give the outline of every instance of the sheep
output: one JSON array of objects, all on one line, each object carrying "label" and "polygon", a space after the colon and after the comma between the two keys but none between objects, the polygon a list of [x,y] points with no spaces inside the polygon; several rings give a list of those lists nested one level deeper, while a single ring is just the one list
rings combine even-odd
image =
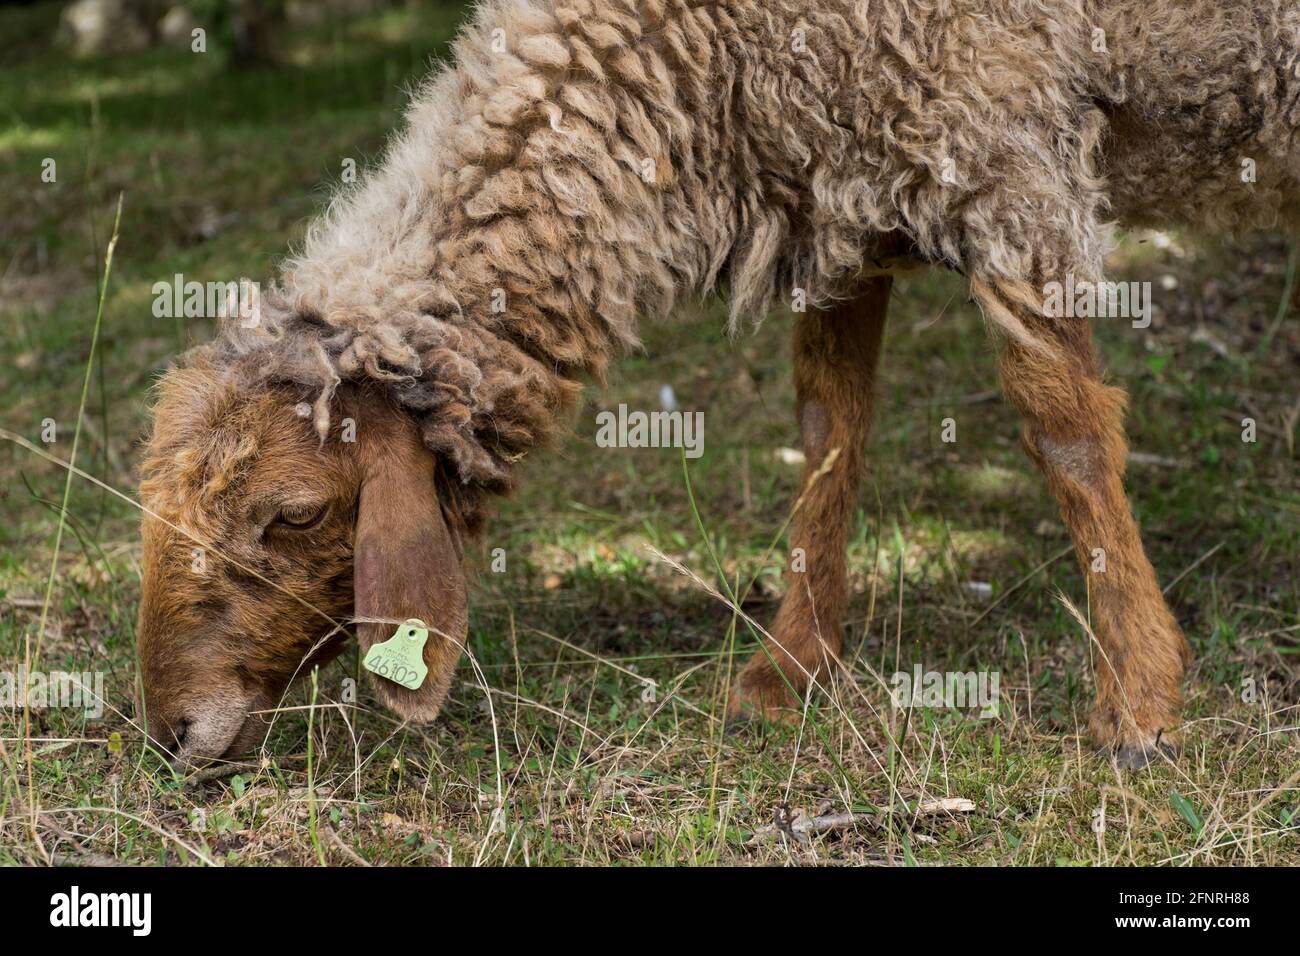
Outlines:
[{"label": "sheep", "polygon": [[1103,381],[1087,319],[1055,317],[1044,302],[1049,285],[1101,282],[1114,223],[1244,229],[1295,221],[1300,2],[1265,0],[1231,6],[1203,0],[485,0],[454,46],[454,60],[423,83],[381,163],[335,197],[263,295],[258,322],[230,322],[162,379],[141,484],[144,559],[139,641],[150,733],[181,761],[243,752],[294,675],[339,653],[349,622],[368,649],[410,617],[428,624],[427,680],[415,691],[378,678],[379,696],[403,718],[428,721],[439,712],[465,639],[468,616],[463,553],[524,459],[569,429],[583,382],[605,380],[617,355],[638,346],[638,322],[669,313],[684,296],[724,292],[733,335],[800,295],[809,307],[794,314],[794,380],[807,471],[788,542],[806,553],[806,571],[791,580],[765,648],[740,673],[729,704],[732,718],[782,719],[803,693],[833,676],[842,648],[847,530],[858,492],[891,281],[903,268],[943,266],[964,276],[996,342],[1003,392],[1023,418],[1022,444],[1058,502],[1087,582],[1099,649],[1091,737],[1124,768],[1177,752],[1187,641],[1163,598],[1124,490],[1124,391]]}]

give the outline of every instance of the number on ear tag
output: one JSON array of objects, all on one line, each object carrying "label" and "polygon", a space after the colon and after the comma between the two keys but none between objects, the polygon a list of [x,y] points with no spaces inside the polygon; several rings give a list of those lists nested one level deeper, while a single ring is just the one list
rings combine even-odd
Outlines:
[{"label": "number on ear tag", "polygon": [[363,661],[363,666],[370,671],[411,690],[419,689],[427,675],[427,668],[423,660],[423,650],[429,633],[423,622],[417,619],[410,619],[398,627],[392,638],[371,646]]}]

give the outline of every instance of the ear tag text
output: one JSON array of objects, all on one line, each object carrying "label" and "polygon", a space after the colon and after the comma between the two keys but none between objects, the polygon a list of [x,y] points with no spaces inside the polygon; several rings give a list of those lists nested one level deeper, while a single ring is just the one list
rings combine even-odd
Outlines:
[{"label": "ear tag text", "polygon": [[417,619],[410,619],[398,627],[392,637],[371,647],[362,662],[365,669],[411,690],[417,690],[427,677],[427,668],[423,660],[423,652],[429,633],[423,622]]}]

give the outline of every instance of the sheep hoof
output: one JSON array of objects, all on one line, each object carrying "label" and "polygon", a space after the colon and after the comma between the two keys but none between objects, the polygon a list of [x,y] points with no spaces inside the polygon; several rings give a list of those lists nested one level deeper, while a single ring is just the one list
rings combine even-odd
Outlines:
[{"label": "sheep hoof", "polygon": [[724,722],[723,729],[727,735],[737,736],[764,725],[793,725],[799,723],[801,716],[799,712],[788,706],[760,708],[734,702]]},{"label": "sheep hoof", "polygon": [[1102,753],[1108,755],[1120,770],[1137,770],[1154,763],[1159,764],[1163,758],[1173,761],[1179,756],[1180,744],[1175,734],[1158,730],[1153,733],[1145,734],[1134,734],[1135,739],[1117,742],[1113,745],[1102,749]]},{"label": "sheep hoof", "polygon": [[741,673],[734,688],[724,727],[727,733],[736,733],[757,723],[797,723],[801,717],[796,701],[782,676],[764,661],[761,667],[748,666]]},{"label": "sheep hoof", "polygon": [[737,736],[751,729],[757,722],[754,716],[748,713],[731,713],[724,719],[723,732],[730,736]]}]

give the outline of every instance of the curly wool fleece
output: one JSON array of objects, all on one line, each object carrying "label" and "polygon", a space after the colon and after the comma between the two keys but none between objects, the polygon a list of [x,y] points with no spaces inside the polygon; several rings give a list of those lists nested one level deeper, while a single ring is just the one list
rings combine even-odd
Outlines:
[{"label": "curly wool fleece", "polygon": [[[382,164],[335,198],[263,301],[261,324],[250,330],[231,322],[201,354],[236,370],[251,384],[291,381],[317,390],[316,426],[325,434],[332,392],[340,381],[380,381],[421,424],[426,444],[450,462],[468,489],[501,490],[509,484],[512,463],[560,427],[585,375],[601,376],[616,351],[637,344],[636,319],[666,312],[680,296],[727,286],[733,328],[800,290],[812,306],[849,294],[864,262],[895,248],[966,272],[991,323],[1023,341],[1029,333],[992,289],[1063,276],[1100,277],[1107,209],[1132,222],[1184,221],[1236,227],[1293,214],[1298,9],[1290,0],[1227,5],[1201,0],[488,0],[454,46],[454,62],[424,82]],[[1260,166],[1257,184],[1244,193],[1238,166],[1246,153]]]}]

